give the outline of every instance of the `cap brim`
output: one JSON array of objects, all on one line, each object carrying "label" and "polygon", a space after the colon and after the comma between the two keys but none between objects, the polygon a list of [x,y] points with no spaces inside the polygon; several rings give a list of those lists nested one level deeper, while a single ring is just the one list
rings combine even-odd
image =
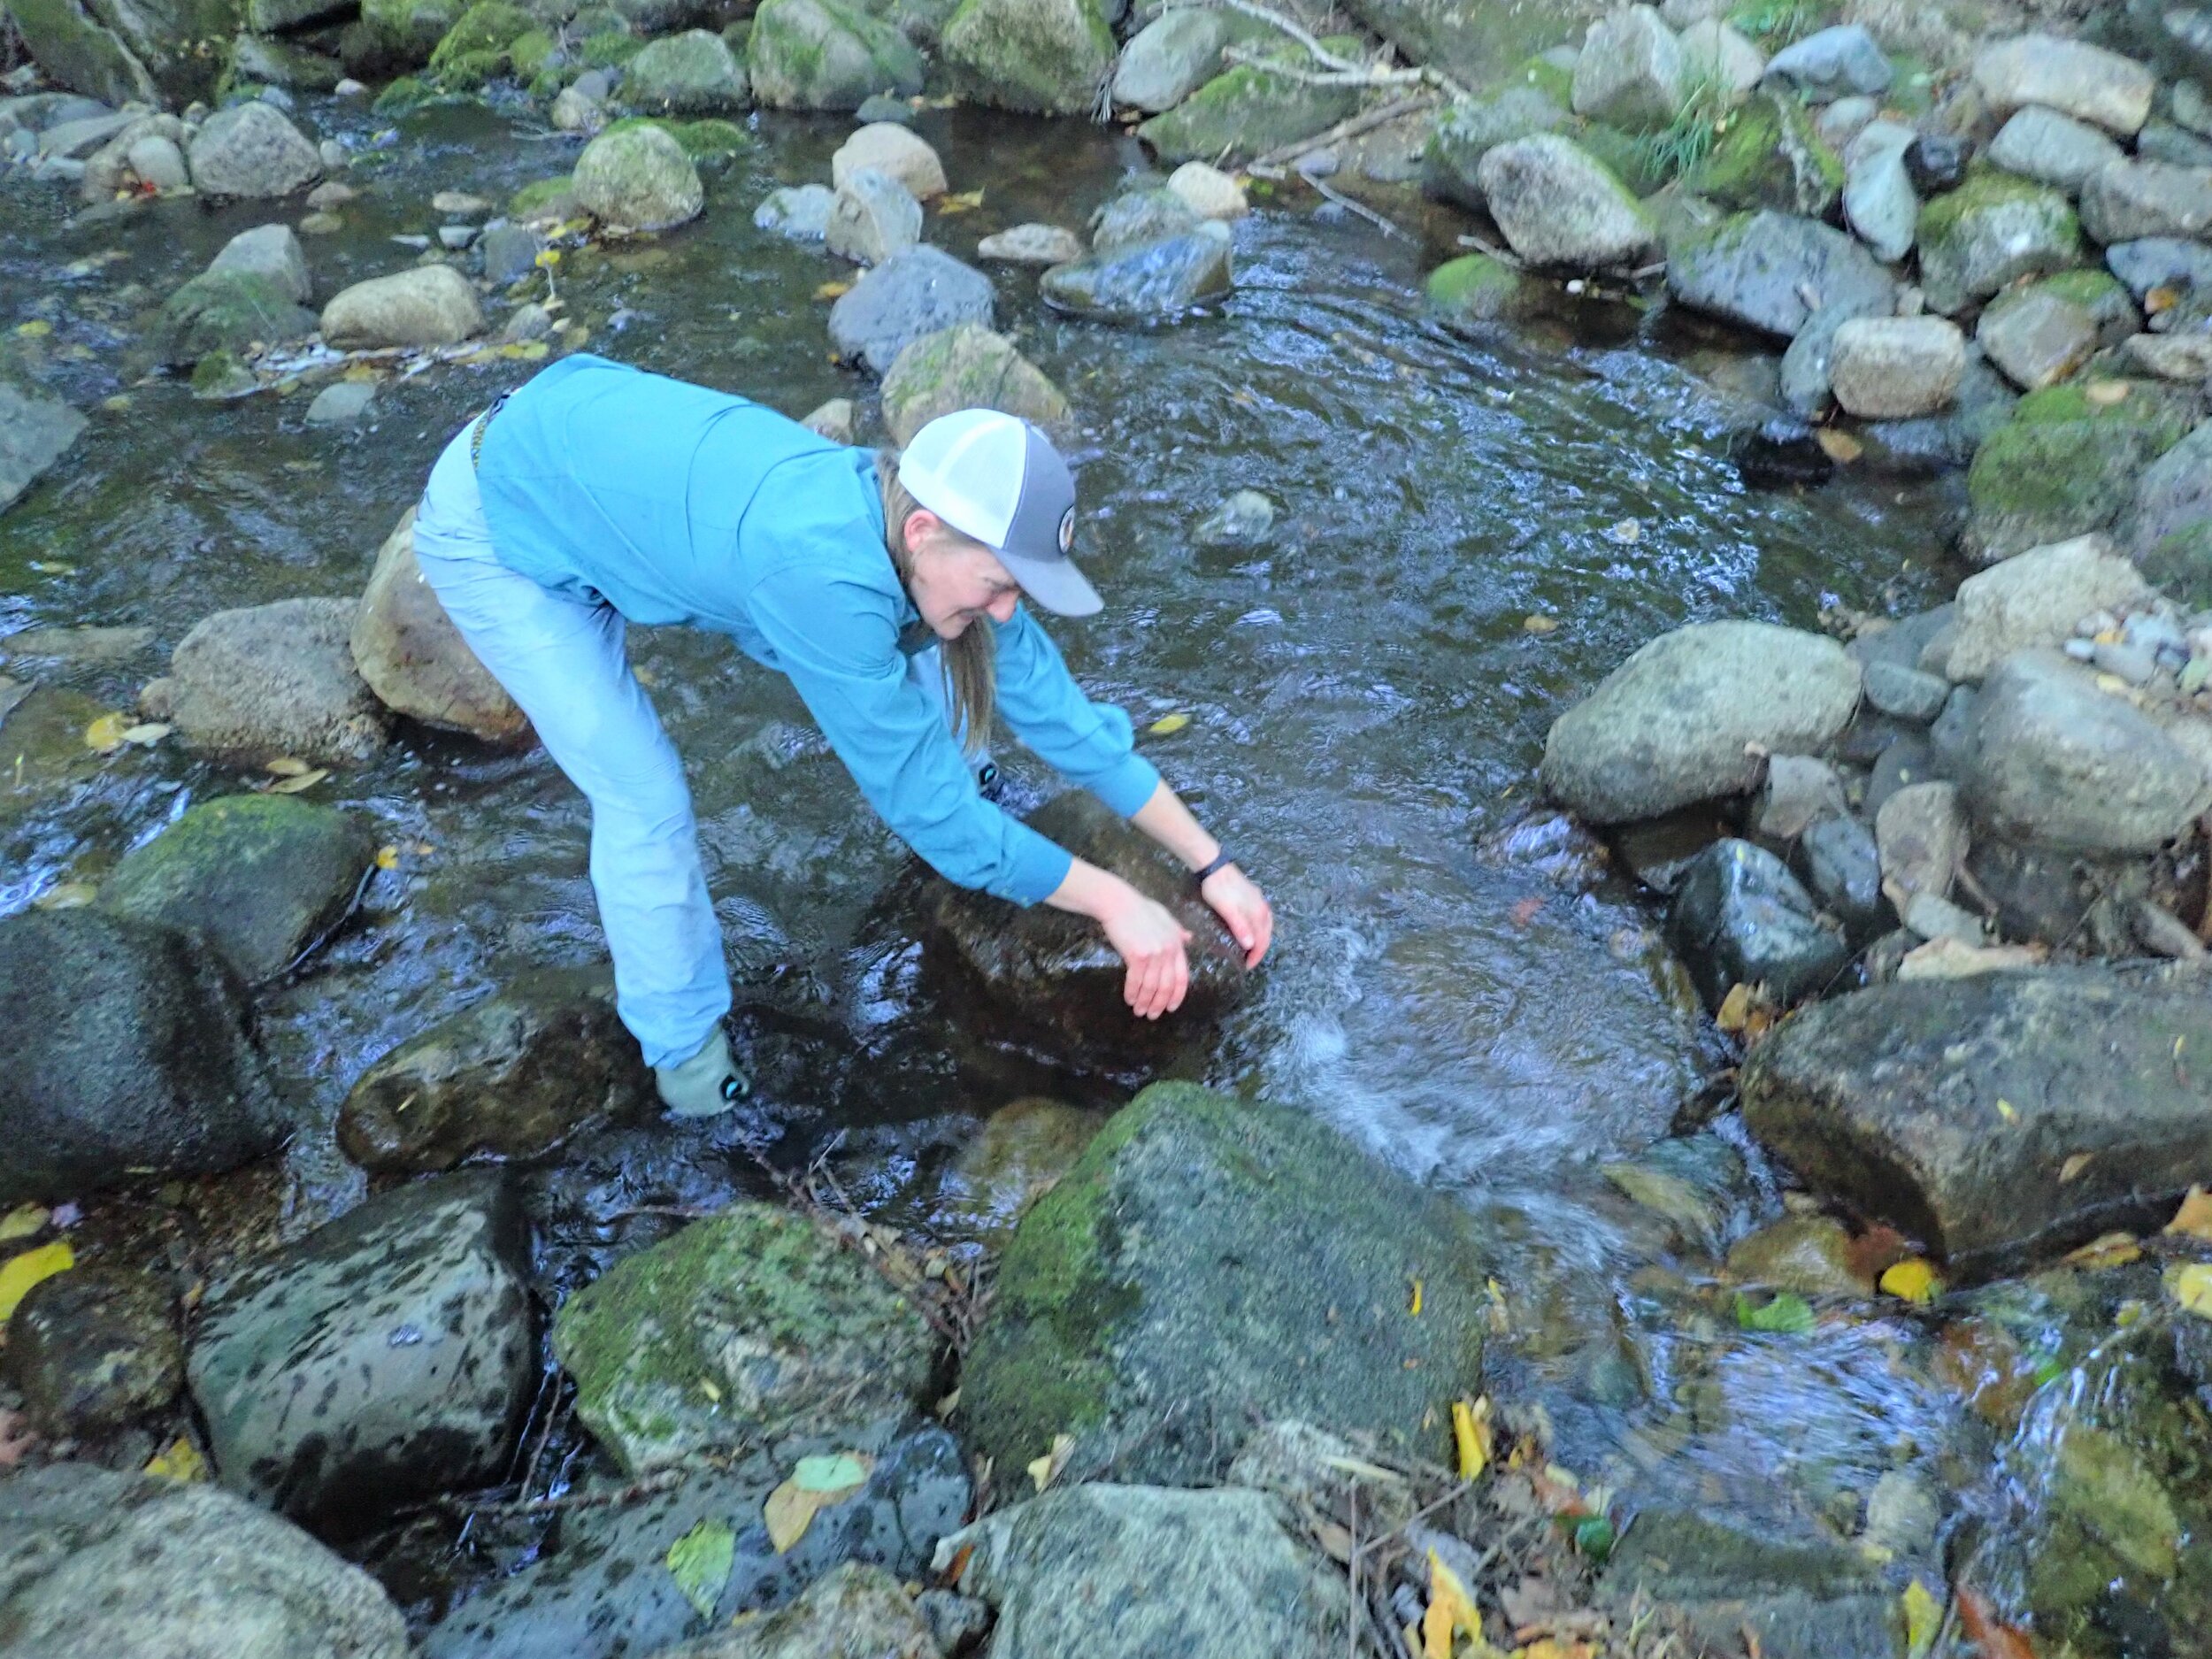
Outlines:
[{"label": "cap brim", "polygon": [[1010,549],[998,549],[998,557],[1031,599],[1055,614],[1072,618],[1089,617],[1103,610],[1103,600],[1071,561],[1064,557],[1047,561],[1024,556]]}]

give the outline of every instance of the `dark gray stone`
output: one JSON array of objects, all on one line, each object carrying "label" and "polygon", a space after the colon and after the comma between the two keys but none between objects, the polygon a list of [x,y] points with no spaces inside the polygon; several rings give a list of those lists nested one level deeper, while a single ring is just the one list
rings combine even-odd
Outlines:
[{"label": "dark gray stone", "polygon": [[[730,1468],[699,1471],[674,1487],[628,1502],[576,1509],[565,1517],[544,1554],[459,1606],[424,1634],[424,1659],[635,1659],[705,1630],[725,1627],[737,1614],[784,1605],[841,1562],[879,1564],[902,1581],[924,1576],[938,1541],[960,1525],[972,1501],[972,1487],[958,1443],[944,1430],[931,1426],[892,1440],[884,1436],[784,1441],[744,1452]],[[852,1498],[822,1509],[787,1554],[776,1554],[762,1518],[763,1503],[803,1455],[855,1450],[877,1458],[866,1485]],[[704,1521],[720,1521],[736,1534],[734,1560],[709,1619],[702,1619],[664,1565],[670,1545]]]},{"label": "dark gray stone", "polygon": [[1844,233],[1809,219],[1763,211],[1737,216],[1707,230],[1694,230],[1670,241],[1668,278],[1670,291],[1684,303],[1775,334],[1793,338],[1816,312],[1829,306],[1852,306],[1859,315],[1881,315],[1894,310],[1895,284],[1867,250]]},{"label": "dark gray stone", "polygon": [[1225,226],[1210,221],[1188,233],[1086,257],[1047,271],[1040,280],[1040,296],[1056,309],[1103,322],[1136,323],[1168,320],[1230,290],[1233,281],[1229,238]]},{"label": "dark gray stone", "polygon": [[1786,1006],[1824,987],[1846,965],[1849,955],[1842,935],[1820,919],[1811,897],[1777,856],[1747,841],[1730,839],[1715,843],[1687,870],[1676,893],[1667,922],[1668,942],[1685,963],[1709,1007],[1717,1008],[1736,983],[1764,986],[1774,1002]]},{"label": "dark gray stone", "polygon": [[907,345],[926,334],[965,322],[992,326],[995,296],[988,278],[933,246],[919,245],[897,251],[865,273],[833,306],[829,319],[830,336],[841,357],[859,362],[880,376]]},{"label": "dark gray stone", "polygon": [[207,1425],[214,1464],[224,1485],[327,1534],[356,1534],[403,1502],[495,1478],[504,1470],[537,1379],[537,1351],[528,1286],[528,1225],[517,1194],[497,1171],[447,1176],[388,1192],[219,1285],[206,1301],[188,1365],[192,1394]]},{"label": "dark gray stone", "polygon": [[1849,940],[1861,941],[1878,932],[1886,917],[1877,843],[1870,831],[1855,817],[1832,813],[1816,821],[1800,839],[1793,860],[1820,907],[1843,922]]},{"label": "dark gray stone", "polygon": [[2186,1187],[2212,1178],[2212,1099],[2185,1058],[2212,1047],[2212,1007],[2200,978],[2180,971],[2134,974],[2093,967],[1986,974],[1962,979],[1899,981],[1806,1009],[1754,1049],[1742,1075],[1747,1124],[1763,1144],[1820,1192],[1893,1225],[1968,1273],[2048,1256],[2101,1231],[2166,1213]]},{"label": "dark gray stone", "polygon": [[509,223],[488,227],[478,242],[485,279],[495,286],[505,287],[535,273],[537,257],[546,245],[538,231],[529,225]]},{"label": "dark gray stone", "polygon": [[111,1432],[168,1404],[183,1383],[183,1356],[171,1294],[151,1277],[88,1266],[55,1275],[31,1288],[6,1328],[9,1341],[0,1356],[8,1379],[21,1392],[31,1425],[50,1438],[91,1438]]},{"label": "dark gray stone", "polygon": [[0,374],[0,512],[4,512],[68,451],[88,424],[86,418],[60,398],[50,396],[35,383]]},{"label": "dark gray stone", "polygon": [[1849,95],[1878,96],[1887,90],[1895,73],[1888,59],[1864,27],[1839,24],[1818,31],[1781,50],[1767,63],[1766,76],[1794,87],[1809,102],[1829,102]]},{"label": "dark gray stone", "polygon": [[1890,1632],[1893,1599],[1875,1564],[1847,1544],[1780,1528],[1751,1528],[1690,1510],[1654,1507],[1640,1512],[1623,1536],[1601,1580],[1601,1599],[1623,1612],[1657,1601],[1657,1624],[1678,1624],[1696,1650],[1722,1651],[1744,1646],[1747,1631],[1770,1659],[1893,1659],[1897,1649]]},{"label": "dark gray stone", "polygon": [[1962,134],[1924,133],[1906,150],[1904,158],[1908,174],[1915,189],[1923,198],[1955,189],[1963,180],[1974,149],[1970,139]]},{"label": "dark gray stone", "polygon": [[0,1204],[77,1197],[151,1175],[196,1175],[226,1171],[273,1150],[288,1126],[248,1032],[245,1009],[234,980],[208,946],[178,931],[95,910],[27,911],[0,921],[0,1002],[10,1013],[0,1024],[0,1140],[11,1151],[0,1171]]},{"label": "dark gray stone", "polygon": [[1878,661],[1865,665],[1864,686],[1868,702],[1879,711],[1924,726],[1933,721],[1940,712],[1950,692],[1949,682],[1941,676],[1893,662]]},{"label": "dark gray stone", "polygon": [[2170,287],[2212,289],[2212,248],[2193,241],[2170,237],[2154,237],[2114,243],[2105,250],[2106,265],[2140,304],[2153,288]]}]

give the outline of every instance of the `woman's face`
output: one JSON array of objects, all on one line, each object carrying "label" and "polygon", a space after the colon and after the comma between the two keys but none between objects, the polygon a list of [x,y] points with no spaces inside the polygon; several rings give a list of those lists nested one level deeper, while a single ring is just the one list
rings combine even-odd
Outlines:
[{"label": "woman's face", "polygon": [[957,639],[978,618],[987,616],[1002,624],[1011,619],[1020,595],[1018,584],[991,549],[956,531],[925,509],[909,515],[904,534],[912,556],[911,595],[925,622],[941,640]]}]

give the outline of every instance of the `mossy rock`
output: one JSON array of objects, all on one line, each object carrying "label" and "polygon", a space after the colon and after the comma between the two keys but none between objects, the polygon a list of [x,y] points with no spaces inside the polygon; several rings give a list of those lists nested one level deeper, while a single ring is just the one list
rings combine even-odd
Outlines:
[{"label": "mossy rock", "polygon": [[436,101],[441,95],[438,88],[418,77],[408,75],[396,78],[382,90],[373,104],[373,112],[380,116],[396,117]]},{"label": "mossy rock", "polygon": [[554,35],[544,28],[532,28],[510,43],[508,50],[512,68],[517,79],[534,85],[550,67],[559,46]]},{"label": "mossy rock", "polygon": [[1571,109],[1572,103],[1572,72],[1539,55],[1525,59],[1515,71],[1505,84],[1532,87],[1563,109]]},{"label": "mossy rock", "polygon": [[2021,399],[2010,419],[1990,434],[1975,456],[1966,480],[1971,515],[1962,541],[1968,554],[1991,563],[2032,548],[2112,527],[2132,501],[2143,470],[2181,440],[2196,423],[2195,398],[2186,390],[2148,381],[2124,381],[2129,391],[2118,403],[2098,403],[2079,381],[2043,388]]},{"label": "mossy rock", "polygon": [[1463,331],[1523,318],[1540,301],[1541,288],[1524,273],[1486,255],[1473,253],[1452,260],[1432,271],[1425,288],[1429,312],[1448,327]]},{"label": "mossy rock", "polygon": [[360,20],[411,62],[425,62],[440,41],[454,26],[465,8],[458,0],[362,0]]},{"label": "mossy rock", "polygon": [[267,344],[302,339],[316,332],[318,317],[296,303],[289,293],[265,274],[242,270],[208,271],[184,284],[165,302],[152,330],[151,342],[158,361],[179,368],[217,352],[239,353],[256,342]]},{"label": "mossy rock", "polygon": [[[1136,134],[1165,160],[1179,162],[1194,158],[1232,165],[1321,132],[1357,112],[1363,97],[1358,88],[1313,85],[1294,81],[1256,65],[1240,65],[1210,81],[1183,104],[1141,124]],[[1356,55],[1363,48],[1358,36],[1329,36],[1323,43],[1340,55]],[[1274,54],[1287,62],[1302,53],[1293,48]]]},{"label": "mossy rock", "polygon": [[1802,103],[1793,95],[1770,93],[1755,98],[1737,112],[1705,160],[1686,178],[1686,187],[1734,211],[1767,207],[1817,219],[1826,217],[1841,196],[1845,175],[1841,161],[1816,132]]},{"label": "mossy rock", "polygon": [[562,1306],[553,1324],[553,1351],[577,1383],[577,1414],[630,1475],[695,1463],[787,1434],[833,1436],[907,1414],[926,1400],[939,1346],[921,1316],[863,1256],[809,1217],[767,1204],[742,1202],[620,1262]]},{"label": "mossy rock", "polygon": [[127,856],[101,887],[99,903],[121,914],[199,933],[247,983],[259,983],[280,973],[349,911],[375,856],[375,840],[365,821],[354,815],[287,795],[247,795],[224,797],[194,805],[154,840]]},{"label": "mossy rock", "polygon": [[989,407],[1049,429],[1063,426],[1071,409],[1060,389],[1002,336],[971,322],[926,335],[902,349],[885,375],[880,393],[885,421],[895,444],[904,447],[928,420],[964,409]]},{"label": "mossy rock", "polygon": [[[1233,1098],[1182,1082],[1153,1085],[1110,1121],[1061,1180],[1024,1217],[1002,1260],[995,1297],[964,1370],[960,1412],[975,1448],[1002,1469],[1021,1469],[1067,1432],[1076,1442],[1064,1480],[1102,1479],[1185,1486],[1216,1480],[1253,1424],[1290,1417],[1340,1432],[1367,1432],[1400,1454],[1437,1444],[1452,1400],[1479,1392],[1488,1308],[1485,1260],[1469,1210],[1383,1165],[1302,1111]],[[1421,1317],[1407,1317],[1407,1296],[1417,1278],[1424,1285]]]},{"label": "mossy rock", "polygon": [[1566,107],[1532,88],[1509,87],[1491,98],[1455,100],[1435,121],[1423,152],[1423,185],[1430,195],[1479,211],[1485,204],[1477,173],[1481,161],[1493,147],[1535,134],[1558,131],[1571,124]]},{"label": "mossy rock", "polygon": [[252,394],[260,389],[257,379],[235,353],[227,349],[204,353],[194,365],[188,383],[194,398],[208,401],[222,401]]},{"label": "mossy rock", "polygon": [[1657,190],[1669,181],[1668,164],[1663,152],[1645,138],[1601,122],[1586,122],[1570,134],[1583,150],[1615,174],[1631,193],[1640,197]]},{"label": "mossy rock", "polygon": [[2131,334],[2139,332],[2143,319],[2128,288],[2108,271],[2100,267],[2081,267],[2048,276],[2033,285],[2034,291],[2048,293],[2082,309],[2098,325],[2100,347],[2119,346]]},{"label": "mossy rock", "polygon": [[[719,161],[749,149],[754,140],[745,128],[726,119],[711,119],[687,121],[667,118],[632,116],[617,120],[603,130],[605,134],[649,127],[669,134],[695,162]],[[516,212],[520,213],[521,193],[518,193]]]},{"label": "mossy rock", "polygon": [[643,49],[647,42],[625,32],[605,31],[589,35],[583,40],[579,50],[580,59],[587,67],[609,68],[624,66]]},{"label": "mossy rock", "polygon": [[533,182],[518,189],[509,202],[509,217],[525,222],[549,218],[565,219],[572,216],[578,208],[572,176],[565,174]]},{"label": "mossy rock", "polygon": [[852,111],[872,94],[885,91],[910,96],[922,89],[925,65],[918,50],[895,27],[859,8],[844,6],[836,0],[765,0],[755,15],[744,46],[754,95],[760,103],[772,107]]},{"label": "mossy rock", "polygon": [[1951,315],[2024,277],[2062,271],[2077,264],[2080,250],[2079,225],[2072,205],[2061,192],[1994,169],[1978,166],[1957,189],[1937,196],[1922,208],[1916,228],[1924,285],[1931,309]]},{"label": "mossy rock", "polygon": [[1096,0],[964,0],[943,28],[939,56],[958,88],[977,101],[1011,110],[1048,114],[1087,114],[1097,104],[1101,88],[1112,71],[1117,51],[1113,32]]},{"label": "mossy rock", "polygon": [[442,79],[459,68],[480,64],[488,58],[504,63],[513,42],[536,30],[536,22],[528,12],[505,0],[480,0],[459,17],[432,53],[429,67]]},{"label": "mossy rock", "polygon": [[2164,536],[2135,561],[2144,578],[2178,602],[2193,609],[2212,609],[2212,520],[2188,525]]}]

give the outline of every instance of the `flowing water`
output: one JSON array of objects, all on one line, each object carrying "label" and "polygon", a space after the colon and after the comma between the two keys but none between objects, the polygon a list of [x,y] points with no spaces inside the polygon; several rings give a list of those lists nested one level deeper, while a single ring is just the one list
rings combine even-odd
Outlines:
[{"label": "flowing water", "polygon": [[[1085,685],[1136,718],[1192,717],[1146,749],[1273,896],[1280,933],[1259,993],[1185,1070],[1317,1113],[1389,1164],[1463,1194],[1490,1225],[1513,1334],[1500,1345],[1499,1387],[1545,1402],[1565,1461],[1638,1503],[1668,1496],[1799,1524],[1843,1521],[1879,1474],[1906,1464],[1955,1489],[1990,1465],[1957,1393],[1931,1378],[1931,1331],[1909,1317],[1831,1318],[1802,1338],[1741,1333],[1690,1261],[1601,1174],[1713,1100],[1727,1061],[1667,965],[1648,911],[1619,880],[1566,880],[1548,833],[1519,823],[1548,721],[1638,644],[1686,620],[1750,616],[1809,626],[1824,603],[1889,610],[1939,597],[1955,485],[1858,475],[1808,492],[1748,488],[1729,457],[1742,407],[1694,371],[1709,345],[1616,309],[1608,327],[1467,342],[1422,319],[1418,287],[1455,228],[1438,218],[1398,238],[1294,188],[1236,227],[1237,292],[1214,312],[1157,332],[1116,330],[1053,317],[1026,273],[997,271],[1001,320],[1079,411],[1082,552],[1109,609],[1053,631]],[[745,1148],[767,1136],[791,1160],[821,1153],[855,1198],[899,1225],[927,1224],[937,1171],[985,1113],[1025,1093],[1106,1102],[1120,1084],[1013,1044],[931,994],[910,932],[879,902],[908,864],[781,682],[706,635],[637,630],[632,653],[687,764],[766,1104],[745,1123],[606,1135],[542,1177],[549,1277],[570,1284],[638,1233],[638,1210],[715,1202],[754,1181]],[[178,381],[140,380],[132,351],[152,307],[261,211],[165,203],[123,224],[66,228],[67,202],[12,179],[0,185],[0,327],[42,319],[60,382],[82,406],[119,396],[56,476],[0,521],[0,626],[145,623],[166,650],[207,611],[297,595],[351,594],[448,434],[526,366],[442,366],[382,391],[371,430],[309,429],[302,395],[198,403]],[[358,922],[263,1010],[266,1041],[312,1118],[326,1122],[370,1060],[524,965],[596,960],[583,803],[547,760],[411,733],[373,766],[334,776],[315,795],[372,814],[403,861],[373,881]],[[711,184],[706,219],[665,240],[571,256],[558,282],[595,351],[755,396],[794,415],[864,388],[829,361],[818,286],[844,273],[826,256],[753,230],[749,209],[773,185],[824,178],[842,125],[763,119],[757,146]],[[73,750],[73,723],[0,792],[0,911],[101,872],[183,808],[236,781],[167,746],[101,761]],[[319,296],[411,259],[390,234],[434,230],[434,190],[503,194],[567,166],[572,146],[475,105],[418,111],[359,168],[343,234],[306,240]],[[979,211],[932,222],[931,237],[964,258],[987,232],[1034,218],[1079,225],[1144,158],[1109,130],[949,111],[922,118],[957,189],[986,189]],[[1202,548],[1192,527],[1236,488],[1265,492],[1279,512],[1263,546]],[[158,657],[74,672],[66,716],[125,705]],[[301,1222],[353,1195],[342,1166],[309,1145],[295,1157]],[[1722,1215],[1732,1233],[1778,1208],[1755,1153]],[[319,103],[312,122],[367,149],[380,121]],[[1006,756],[1018,802],[1051,787],[1036,763]]]}]

